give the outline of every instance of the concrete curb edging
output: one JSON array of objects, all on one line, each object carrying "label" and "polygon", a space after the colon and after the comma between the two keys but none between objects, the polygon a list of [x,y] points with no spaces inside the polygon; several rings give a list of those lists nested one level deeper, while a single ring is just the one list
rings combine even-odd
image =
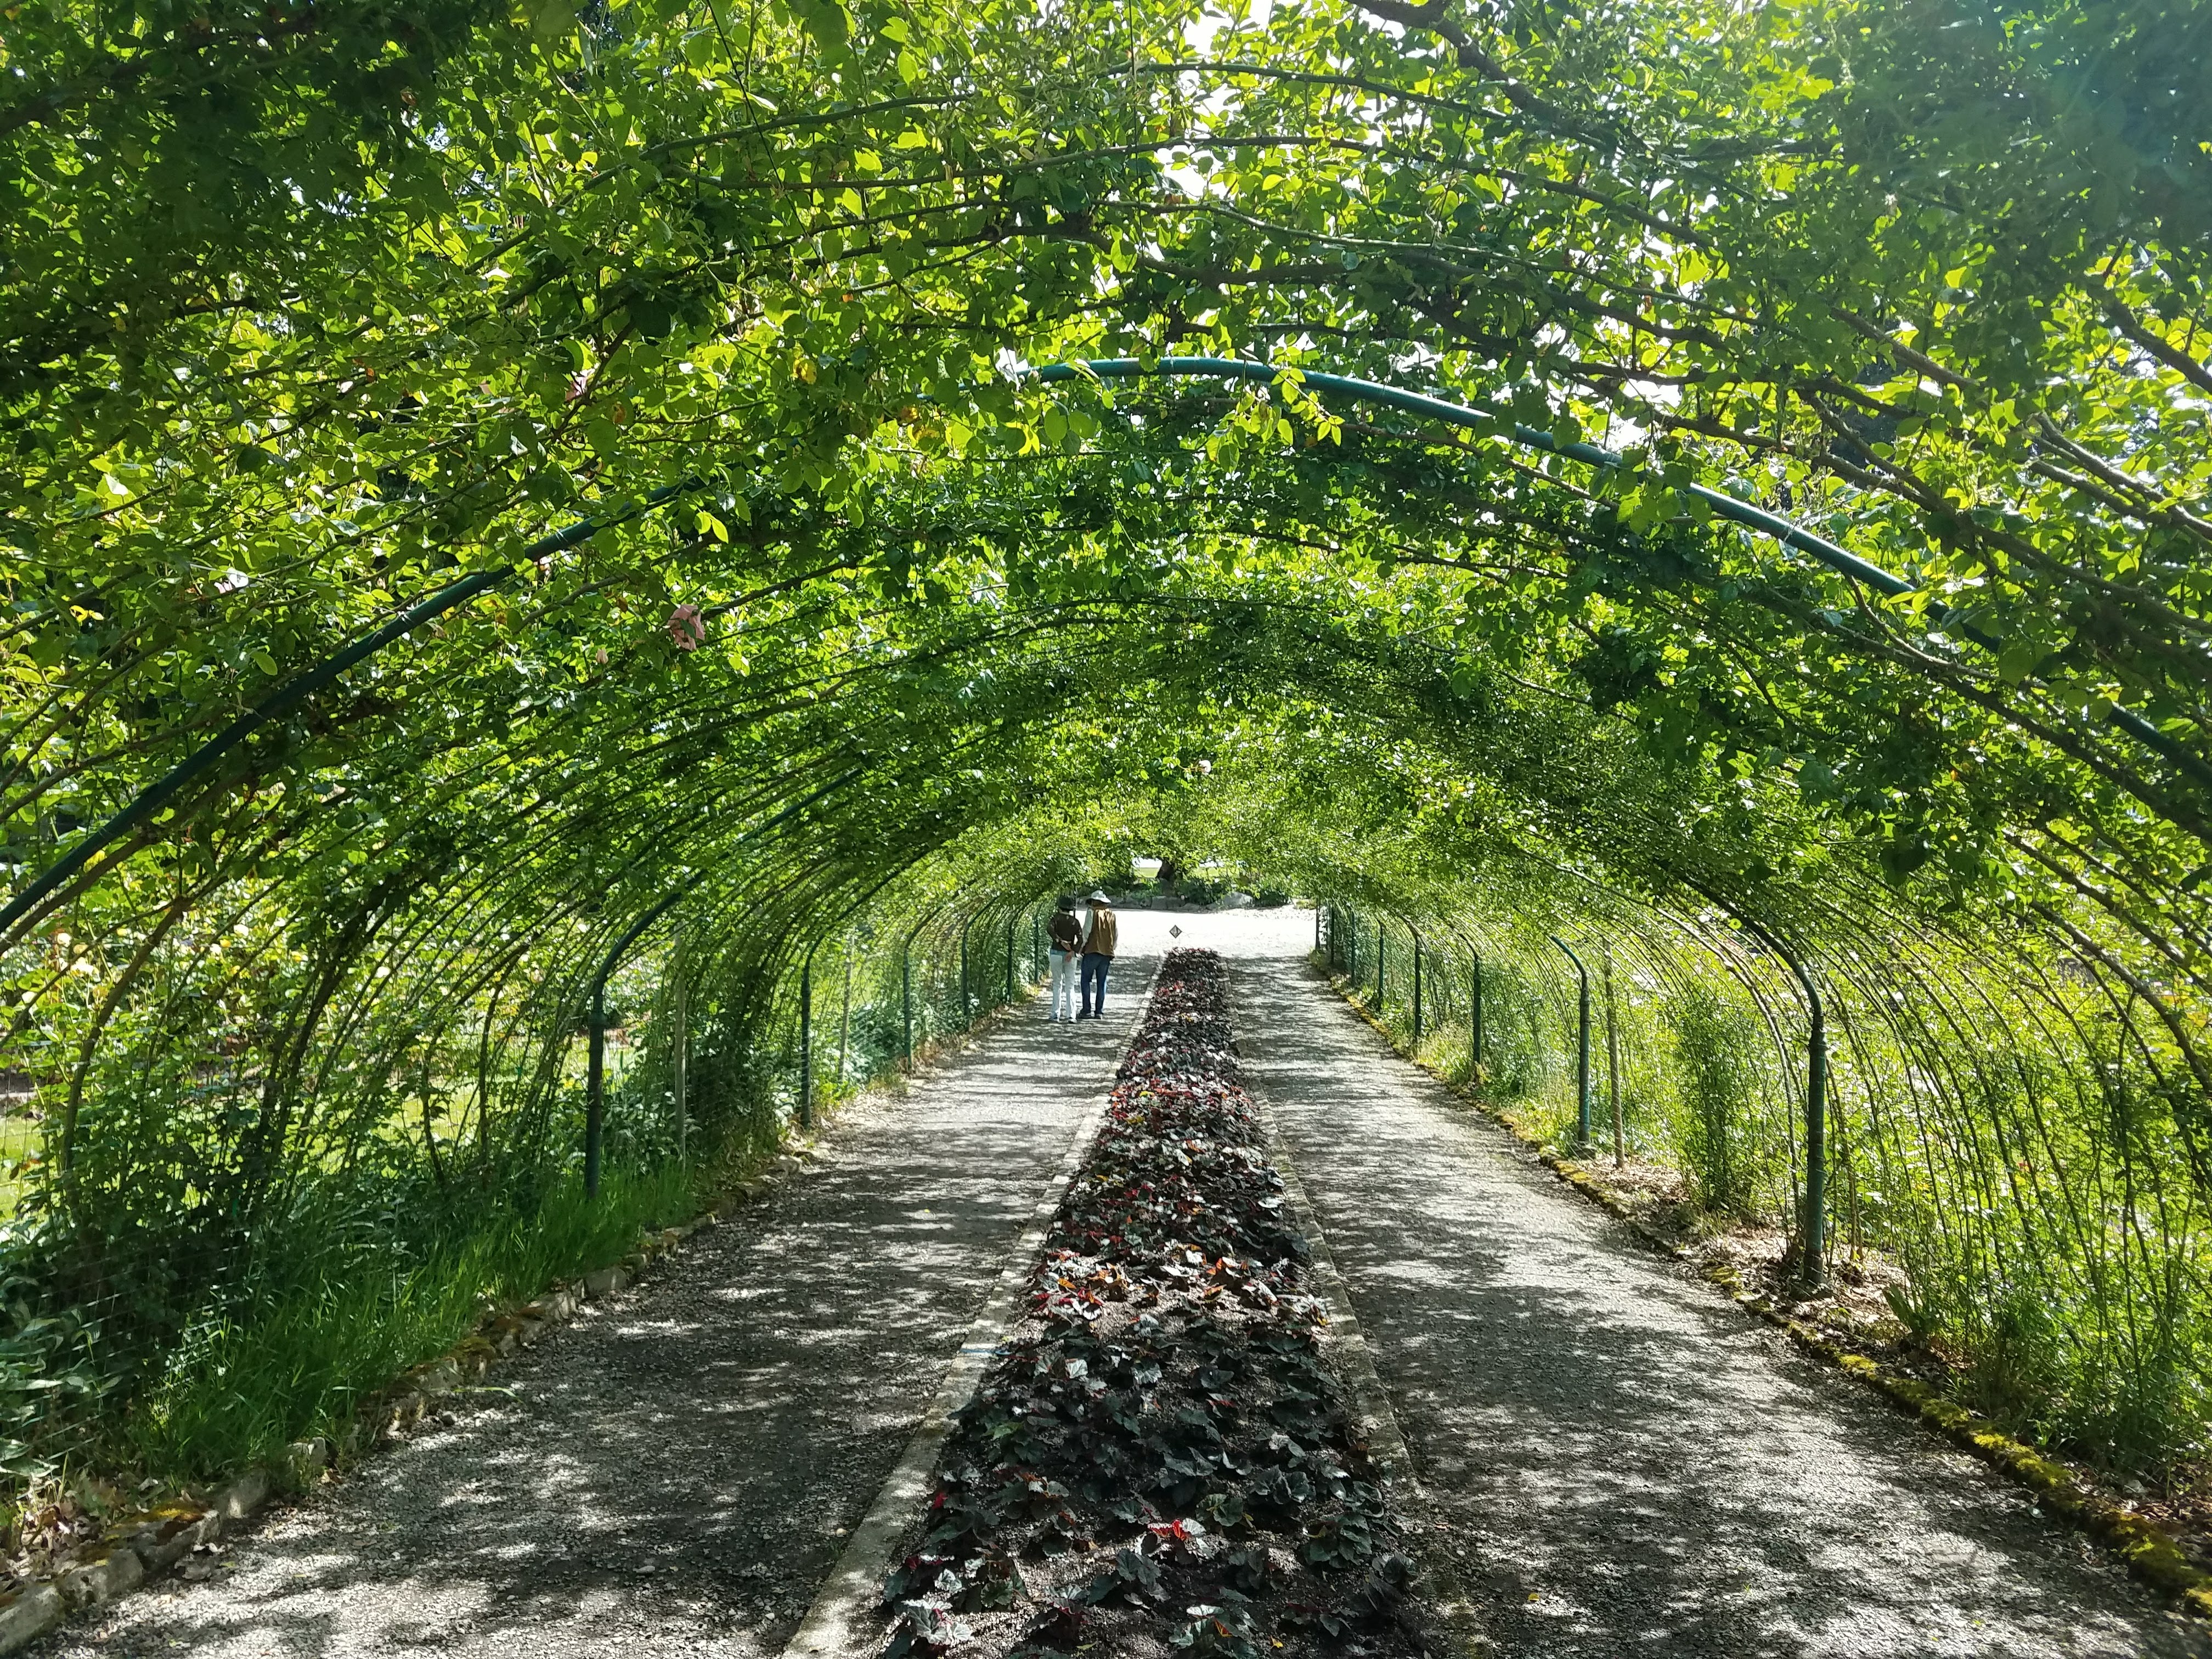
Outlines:
[{"label": "concrete curb edging", "polygon": [[1166,954],[1164,951],[1137,1007],[1130,1032],[1117,1053],[1107,1085],[1087,1105],[1058,1170],[1048,1183],[928,1407],[781,1654],[783,1659],[844,1659],[879,1644],[880,1626],[863,1635],[854,1628],[882,1605],[882,1582],[892,1565],[891,1552],[929,1494],[930,1479],[957,1413],[973,1398],[1008,1333],[1022,1315],[1021,1300],[1062,1199],[1098,1134],[1120,1071],[1142,1028]]},{"label": "concrete curb edging", "polygon": [[49,1631],[72,1614],[113,1602],[258,1511],[275,1489],[268,1470],[252,1469],[218,1494],[204,1510],[185,1505],[135,1518],[106,1537],[93,1554],[70,1563],[47,1579],[31,1583],[0,1609],[0,1654],[12,1652]]},{"label": "concrete curb edging", "polygon": [[1843,1346],[1816,1327],[1790,1316],[1763,1295],[1747,1288],[1733,1268],[1697,1263],[1642,1221],[1583,1167],[1513,1124],[1480,1097],[1398,1048],[1396,1035],[1330,975],[1322,981],[1389,1043],[1400,1058],[1416,1066],[1532,1152],[1565,1186],[1626,1224],[1645,1244],[1690,1266],[1741,1306],[1785,1333],[1802,1349],[1881,1394],[1950,1441],[2035,1494],[2042,1507],[2096,1537],[2117,1553],[2139,1580],[2174,1599],[2183,1611],[2197,1618],[2212,1619],[2212,1575],[2191,1565],[2171,1534],[2083,1484],[2070,1469],[2004,1433],[1996,1424],[1954,1401],[1925,1382]]}]

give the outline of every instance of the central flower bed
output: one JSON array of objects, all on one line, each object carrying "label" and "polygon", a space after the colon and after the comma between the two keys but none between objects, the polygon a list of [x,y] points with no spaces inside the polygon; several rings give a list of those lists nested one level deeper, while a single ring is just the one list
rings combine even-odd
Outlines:
[{"label": "central flower bed", "polygon": [[1212,951],[1172,951],[1112,1093],[1106,1123],[1054,1218],[1023,1321],[955,1426],[927,1518],[885,1585],[890,1653],[1191,1655],[1420,1654],[1412,1577],[1382,1487],[1320,1347],[1326,1314],[1307,1284],[1307,1245],[1286,1217],[1282,1180],[1267,1161],[1256,1111],[1238,1079],[1222,961]]}]

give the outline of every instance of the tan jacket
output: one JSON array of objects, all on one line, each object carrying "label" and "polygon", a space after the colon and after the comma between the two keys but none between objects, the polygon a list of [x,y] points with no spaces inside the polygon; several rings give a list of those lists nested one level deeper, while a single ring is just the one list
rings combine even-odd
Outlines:
[{"label": "tan jacket", "polygon": [[1093,907],[1089,930],[1084,942],[1083,950],[1085,954],[1097,954],[1110,957],[1115,955],[1117,940],[1117,919],[1111,908],[1103,905]]}]

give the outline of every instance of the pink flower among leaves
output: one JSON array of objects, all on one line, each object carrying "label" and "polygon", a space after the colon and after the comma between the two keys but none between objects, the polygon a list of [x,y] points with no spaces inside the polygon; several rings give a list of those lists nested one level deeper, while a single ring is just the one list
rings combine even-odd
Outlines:
[{"label": "pink flower among leaves", "polygon": [[685,603],[678,606],[671,612],[666,623],[667,630],[678,649],[687,652],[696,649],[703,642],[705,636],[704,621],[697,606]]}]

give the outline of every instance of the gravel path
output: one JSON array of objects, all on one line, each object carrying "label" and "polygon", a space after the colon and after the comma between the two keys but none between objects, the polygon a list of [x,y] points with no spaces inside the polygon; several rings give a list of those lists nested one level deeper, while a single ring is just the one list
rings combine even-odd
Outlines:
[{"label": "gravel path", "polygon": [[1497,1649],[1510,1656],[2181,1656],[2212,1652],[2199,1627],[2172,1615],[2078,1532],[2037,1516],[2025,1494],[1823,1366],[1569,1192],[1505,1135],[1395,1054],[1299,961],[1310,937],[1255,941],[1236,966],[1239,1035],[1249,1081],[1271,1101],[1340,1269],[1431,1503]]},{"label": "gravel path", "polygon": [[1129,927],[1106,1021],[1054,1026],[1030,1003],[902,1102],[866,1103],[842,1115],[823,1137],[818,1164],[695,1242],[645,1283],[496,1370],[467,1415],[418,1436],[231,1547],[214,1578],[194,1585],[171,1579],[46,1641],[44,1658],[193,1654],[208,1659],[434,1652],[450,1656],[762,1656],[777,1654],[902,1449],[1067,1146],[1090,1097],[1103,1089],[1151,971],[1161,924]]},{"label": "gravel path", "polygon": [[469,1415],[428,1431],[232,1547],[210,1582],[166,1584],[47,1639],[40,1658],[367,1655],[766,1656],[778,1652],[899,1452],[1112,1062],[1168,926],[1232,957],[1248,1079],[1271,1100],[1344,1276],[1433,1510],[1498,1648],[1506,1655],[2154,1656],[2212,1655],[2198,1627],[2170,1615],[2077,1532],[2035,1515],[2025,1495],[1828,1370],[1563,1188],[1510,1139],[1395,1055],[1304,965],[1310,914],[1152,917],[1127,914],[1113,1017],[1098,1025],[1052,1028],[1032,1004],[903,1102],[855,1109],[825,1136],[820,1166],[696,1243],[650,1281],[498,1371]]}]

